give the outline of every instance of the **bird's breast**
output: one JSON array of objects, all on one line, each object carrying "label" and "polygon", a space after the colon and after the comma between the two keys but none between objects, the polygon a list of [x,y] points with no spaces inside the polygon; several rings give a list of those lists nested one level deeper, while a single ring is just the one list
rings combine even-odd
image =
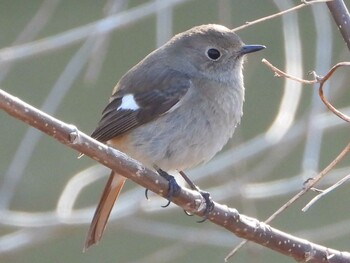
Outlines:
[{"label": "bird's breast", "polygon": [[162,116],[131,131],[123,138],[123,144],[121,148],[125,149],[127,154],[150,167],[156,165],[164,170],[183,170],[192,167],[209,160],[219,151],[220,151],[232,135],[240,119],[242,112],[243,94],[231,91],[218,96],[211,97],[203,96],[196,96],[193,94],[184,100],[179,107]]}]

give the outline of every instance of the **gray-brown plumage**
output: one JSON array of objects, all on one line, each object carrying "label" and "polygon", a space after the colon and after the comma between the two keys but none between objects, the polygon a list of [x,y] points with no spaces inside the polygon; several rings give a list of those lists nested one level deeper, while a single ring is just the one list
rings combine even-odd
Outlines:
[{"label": "gray-brown plumage", "polygon": [[[158,167],[165,171],[176,170],[180,171],[210,160],[228,142],[241,118],[244,98],[244,92],[242,71],[243,55],[260,50],[264,46],[254,45],[245,45],[233,31],[223,26],[217,25],[202,25],[191,29],[175,36],[167,43],[151,53],[126,73],[117,84],[99,123],[91,136],[116,148],[126,153],[150,168]],[[92,221],[85,246],[87,248],[100,240],[113,205],[126,179],[112,172]]]}]

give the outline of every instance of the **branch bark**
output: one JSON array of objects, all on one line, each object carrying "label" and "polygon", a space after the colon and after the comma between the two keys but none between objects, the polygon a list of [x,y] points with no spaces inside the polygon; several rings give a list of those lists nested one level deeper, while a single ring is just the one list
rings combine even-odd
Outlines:
[{"label": "branch bark", "polygon": [[327,2],[328,9],[329,9],[333,17],[333,18],[341,33],[345,42],[346,42],[348,48],[350,51],[350,16],[346,6],[343,0],[332,0],[334,1]]},{"label": "branch bark", "polygon": [[[83,153],[93,159],[128,178],[140,185],[162,196],[167,195],[168,184],[166,180],[162,178],[155,172],[146,168],[140,163],[132,159],[126,155],[93,139],[87,135],[81,132],[73,125],[67,124],[44,113],[28,104],[0,89],[0,109],[6,112],[10,115],[30,125],[52,137],[71,148]],[[268,225],[253,218],[240,214],[237,210],[215,202],[215,208],[210,214],[208,220],[228,230],[238,236],[249,240],[283,254],[293,258],[297,261],[318,262],[350,262],[350,253],[346,252],[342,252],[322,246],[294,236],[271,227]],[[194,191],[188,189],[182,188],[178,196],[174,197],[171,201],[184,209],[199,216],[203,216],[205,206],[205,202],[200,194]]]}]

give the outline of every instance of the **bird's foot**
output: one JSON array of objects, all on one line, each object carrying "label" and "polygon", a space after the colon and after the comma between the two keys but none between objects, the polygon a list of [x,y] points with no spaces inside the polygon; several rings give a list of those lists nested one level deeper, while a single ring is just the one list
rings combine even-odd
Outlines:
[{"label": "bird's foot", "polygon": [[215,206],[210,195],[210,193],[205,191],[201,190],[197,187],[199,189],[199,193],[201,194],[205,201],[206,205],[204,212],[204,216],[202,220],[197,221],[198,223],[202,223],[206,221],[209,217],[210,212],[212,212]]},{"label": "bird's foot", "polygon": [[166,207],[170,205],[171,202],[173,197],[178,195],[181,189],[181,188],[176,181],[174,177],[175,176],[170,175],[166,172],[161,169],[157,168],[157,173],[168,181],[168,192],[166,196],[164,196],[168,199],[168,203],[161,207]]},{"label": "bird's foot", "polygon": [[[191,189],[196,191],[200,193],[204,199],[206,204],[206,207],[204,212],[204,216],[202,220],[196,222],[200,223],[205,222],[208,218],[211,211],[213,211],[215,205],[211,198],[210,193],[202,190],[190,180],[188,176],[182,171],[179,171],[180,174],[184,179],[190,187]],[[184,211],[188,216],[191,216],[194,215],[186,211]]]},{"label": "bird's foot", "polygon": [[[174,176],[168,174],[168,173],[157,167],[156,170],[160,176],[167,180],[168,182],[168,192],[166,196],[164,197],[168,199],[168,203],[167,204],[162,206],[164,208],[169,206],[171,202],[173,197],[178,195],[181,189],[181,188],[176,181],[174,177]],[[147,200],[148,198],[148,189],[145,190],[145,196]]]}]

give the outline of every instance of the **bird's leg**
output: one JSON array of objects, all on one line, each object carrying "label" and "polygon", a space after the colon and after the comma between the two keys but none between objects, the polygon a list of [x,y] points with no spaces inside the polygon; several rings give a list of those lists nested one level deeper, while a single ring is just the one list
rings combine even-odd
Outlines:
[{"label": "bird's leg", "polygon": [[[179,194],[181,188],[177,183],[174,177],[163,170],[156,166],[154,167],[159,175],[168,181],[169,186],[168,187],[168,192],[166,196],[164,196],[168,199],[168,203],[161,207],[166,207],[170,204],[173,197]],[[145,194],[145,195],[148,200],[148,189],[146,189]]]},{"label": "bird's leg", "polygon": [[[190,180],[188,176],[182,171],[179,171],[180,174],[186,182],[190,187],[193,190],[197,191],[201,194],[204,199],[206,203],[206,207],[204,213],[204,219],[197,222],[201,223],[207,220],[210,212],[214,209],[214,203],[211,198],[210,193],[202,190]],[[193,215],[186,211],[184,212],[188,215]]]},{"label": "bird's leg", "polygon": [[181,188],[176,181],[174,177],[174,176],[168,174],[168,173],[157,167],[156,166],[156,170],[160,176],[161,176],[167,180],[169,185],[168,188],[168,193],[166,197],[168,199],[168,203],[161,207],[166,207],[170,204],[173,197],[179,194]]}]

